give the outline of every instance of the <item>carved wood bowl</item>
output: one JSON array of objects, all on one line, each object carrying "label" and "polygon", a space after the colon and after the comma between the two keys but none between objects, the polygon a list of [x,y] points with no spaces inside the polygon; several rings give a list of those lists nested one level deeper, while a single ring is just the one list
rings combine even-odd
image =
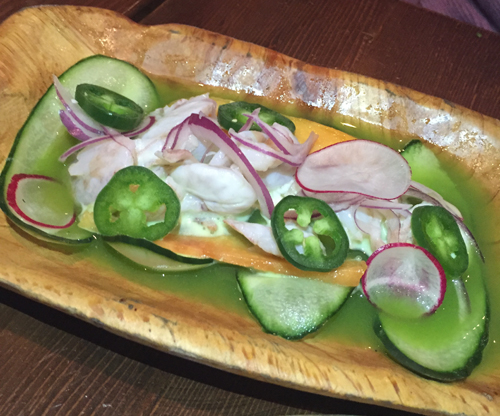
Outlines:
[{"label": "carved wood bowl", "polygon": [[[176,88],[187,86],[231,98],[254,100],[292,114],[304,116],[366,137],[375,135],[387,142],[418,137],[438,146],[489,193],[491,212],[496,213],[500,205],[500,122],[437,98],[355,74],[311,66],[261,47],[195,28],[178,25],[141,26],[116,13],[100,9],[64,6],[26,9],[5,21],[0,27],[0,156],[3,164],[18,130],[37,101],[49,86],[52,74],[59,74],[80,59],[95,54],[103,54],[125,60]],[[500,414],[500,368],[482,365],[464,382],[445,384],[427,380],[411,373],[376,351],[315,337],[299,342],[292,342],[264,333],[252,318],[208,304],[150,288],[125,278],[111,268],[101,267],[88,258],[54,246],[41,243],[11,225],[3,214],[0,219],[1,285],[135,341],[206,364],[257,379],[319,394],[376,404],[427,414],[476,415]],[[500,258],[500,245],[492,238],[481,242],[487,258]],[[499,214],[489,225],[493,237],[500,229]]]}]

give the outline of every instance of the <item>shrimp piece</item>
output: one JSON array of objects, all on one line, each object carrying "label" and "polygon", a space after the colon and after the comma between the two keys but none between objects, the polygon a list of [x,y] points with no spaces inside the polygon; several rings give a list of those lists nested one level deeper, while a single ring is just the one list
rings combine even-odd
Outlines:
[{"label": "shrimp piece", "polygon": [[[279,166],[282,162],[274,157],[257,150],[248,147],[241,143],[237,142],[237,143],[244,155],[245,155],[256,171],[263,172],[273,169]],[[264,133],[249,130],[239,133],[239,136],[252,143],[264,151],[277,153],[277,150],[271,145],[272,143]]]},{"label": "shrimp piece", "polygon": [[254,205],[257,199],[256,193],[240,172],[230,168],[212,166],[200,163],[194,163],[179,166],[170,174],[170,179],[174,181],[187,192],[203,200],[208,210],[219,213],[226,214],[238,214],[245,211]]},{"label": "shrimp piece", "polygon": [[[179,100],[171,106],[156,110],[151,115],[157,117],[155,124],[147,131],[135,139],[136,147],[138,155],[138,165],[150,168],[153,165],[160,164],[158,156],[161,152],[170,131],[192,114],[202,113],[209,117],[216,117],[216,112],[217,104],[205,94],[185,100]],[[194,135],[190,134],[182,148],[194,153],[204,153],[206,145],[198,140]],[[201,145],[202,149],[198,152],[195,152]]]},{"label": "shrimp piece", "polygon": [[270,226],[263,225],[255,223],[250,223],[242,221],[238,221],[226,218],[225,223],[248,239],[252,243],[266,252],[279,257],[283,257],[280,251]]},{"label": "shrimp piece", "polygon": [[[93,204],[98,194],[111,178],[117,171],[128,166],[134,165],[135,153],[133,140],[123,137],[121,142],[110,139],[87,146],[78,153],[76,157],[76,161],[70,165],[68,169],[69,173],[72,177],[72,184],[76,201],[83,205]],[[128,141],[126,147],[123,143],[124,139]]]}]

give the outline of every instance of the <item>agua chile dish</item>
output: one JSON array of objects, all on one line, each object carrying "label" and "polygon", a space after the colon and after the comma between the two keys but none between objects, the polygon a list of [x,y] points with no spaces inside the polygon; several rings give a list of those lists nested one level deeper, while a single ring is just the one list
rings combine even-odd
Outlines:
[{"label": "agua chile dish", "polygon": [[[479,363],[488,338],[489,300],[495,296],[490,279],[495,270],[488,241],[492,226],[474,218],[493,218],[488,201],[489,186],[498,186],[492,172],[480,166],[472,179],[466,163],[457,158],[465,145],[474,149],[474,113],[461,110],[459,136],[468,138],[436,156],[435,146],[427,146],[428,132],[397,130],[399,140],[391,142],[392,128],[371,129],[363,110],[373,117],[366,102],[372,79],[352,84],[347,73],[341,82],[317,68],[288,73],[281,67],[274,68],[270,78],[291,76],[291,92],[296,102],[287,108],[270,96],[262,99],[247,94],[243,105],[198,94],[207,92],[232,99],[242,87],[237,70],[262,66],[258,47],[237,43],[229,55],[215,57],[215,65],[230,58],[238,63],[229,83],[214,84],[213,79],[183,79],[182,68],[171,68],[166,53],[187,53],[186,45],[179,50],[177,28],[164,38],[145,41],[143,62],[130,61],[151,77],[160,92],[161,109],[155,89],[149,79],[127,63],[102,56],[91,57],[55,72],[60,78],[36,106],[17,137],[3,173],[4,210],[11,219],[32,234],[64,244],[84,245],[85,269],[102,275],[105,283],[86,278],[75,286],[82,292],[72,313],[99,321],[108,328],[146,343],[235,371],[326,394],[387,401],[384,390],[363,391],[362,384],[355,385],[357,396],[333,372],[363,371],[365,379],[394,385],[387,368],[426,391],[474,394],[473,384],[488,374],[479,367],[466,382],[448,386],[418,378],[373,350],[383,350],[404,366],[425,377],[447,382],[465,379]],[[167,340],[169,329],[140,324],[136,316],[161,308],[150,316],[176,320],[176,330],[196,329],[222,332],[233,353],[214,358],[225,347],[214,341],[206,350],[186,332]],[[301,101],[292,86],[299,80],[307,86],[307,77],[325,77],[325,84],[336,91],[337,113],[318,106],[308,115],[307,111],[314,101]],[[68,310],[74,282],[63,282],[56,299],[18,282],[17,289],[48,303]],[[468,414],[469,410],[454,410],[455,403],[440,404],[406,398],[391,405]],[[109,245],[147,268],[157,268],[156,274],[107,254],[104,264],[95,257]],[[125,316],[116,304],[132,296],[141,298],[141,313]],[[406,97],[406,112],[416,118],[433,112]],[[346,127],[358,140],[331,128],[293,116],[295,114]],[[302,353],[322,369],[290,371]],[[264,370],[259,353],[277,342],[280,347]],[[192,303],[203,312],[203,326],[194,320],[183,302]],[[385,85],[386,99],[398,107],[399,87]],[[111,289],[121,278],[112,268],[123,270],[127,297]],[[377,356],[376,369],[361,358],[361,366],[343,359]],[[89,292],[97,293],[99,309],[87,310]],[[494,364],[496,355],[492,345],[487,346],[484,361]],[[261,333],[241,297],[267,332],[283,338]],[[92,52],[129,60],[126,56],[96,48]],[[235,106],[244,116],[240,126],[224,124],[237,118]],[[221,318],[219,311],[234,313],[233,323]],[[102,109],[110,103],[117,112],[110,117]],[[61,287],[68,286],[66,305],[61,302]],[[213,264],[211,259],[252,269]],[[360,114],[349,118],[348,102]],[[137,221],[147,211],[147,227]],[[398,150],[365,139],[382,140]],[[262,108],[262,104],[278,109],[281,114]],[[239,46],[252,50],[242,56]],[[244,359],[233,348],[241,346]],[[244,351],[250,344],[254,355]],[[491,322],[497,313],[491,307]],[[257,337],[257,346],[247,337]],[[250,130],[257,124],[262,131]]]}]

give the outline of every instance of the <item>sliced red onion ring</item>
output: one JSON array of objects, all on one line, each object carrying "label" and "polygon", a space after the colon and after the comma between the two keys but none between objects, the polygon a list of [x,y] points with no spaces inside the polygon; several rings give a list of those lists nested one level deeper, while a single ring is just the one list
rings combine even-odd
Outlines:
[{"label": "sliced red onion ring", "polygon": [[443,268],[435,258],[426,250],[418,246],[405,243],[396,243],[383,246],[374,252],[367,261],[367,269],[362,278],[361,283],[364,294],[373,305],[384,312],[398,317],[413,319],[432,314],[442,304],[446,288],[446,278]]},{"label": "sliced red onion ring", "polygon": [[[53,229],[62,229],[70,227],[76,221],[76,215],[73,204],[73,199],[62,184],[53,178],[47,176],[31,174],[15,174],[12,177],[7,189],[7,202],[10,208],[20,217],[27,222],[38,227]],[[61,196],[67,193],[67,199]],[[57,198],[53,197],[57,194]]]},{"label": "sliced red onion ring", "polygon": [[163,146],[162,151],[166,149],[176,149],[181,143],[186,141],[189,136],[190,132],[189,123],[189,116],[180,123],[171,129],[166,138],[165,143]]},{"label": "sliced red onion ring", "polygon": [[463,217],[460,211],[455,206],[444,199],[440,194],[433,190],[415,181],[411,181],[409,189],[405,192],[405,196],[409,196],[418,198],[433,205],[439,206],[444,208],[450,212],[453,215],[463,221]]},{"label": "sliced red onion ring", "polygon": [[108,134],[106,135],[100,136],[86,140],[70,148],[66,151],[59,157],[59,161],[62,162],[66,161],[67,158],[74,153],[89,145],[100,142],[104,140],[107,140],[112,138],[113,137]]},{"label": "sliced red onion ring", "polygon": [[296,172],[296,179],[299,185],[304,189],[311,192],[322,193],[347,192],[388,200],[396,199],[407,191],[411,180],[411,171],[407,162],[399,153],[384,145],[366,140],[353,140],[351,141],[337,143],[310,154]]},{"label": "sliced red onion ring", "polygon": [[236,133],[234,130],[230,129],[229,133],[232,138],[238,142],[249,148],[257,151],[263,154],[274,158],[290,165],[296,167],[300,166],[305,159],[306,155],[300,155],[296,156],[283,154],[281,155],[276,152],[261,148],[258,143],[254,143],[245,139],[240,133]]},{"label": "sliced red onion ring", "polygon": [[71,95],[63,86],[58,79],[54,74],[53,79],[54,86],[58,97],[61,102],[71,116],[79,125],[93,133],[99,135],[103,135],[102,125],[96,122],[87,115],[81,108],[77,103],[73,102]]},{"label": "sliced red onion ring", "polygon": [[[308,155],[318,136],[318,135],[312,132],[311,134],[305,142],[301,144],[290,131],[289,129],[277,123],[275,123],[271,126],[266,123],[259,118],[258,115],[260,108],[249,114],[242,114],[248,118],[248,120],[244,127],[249,123],[255,122],[276,146],[281,151],[286,155],[292,155],[296,156],[301,155],[306,156]],[[239,132],[243,131],[241,128]]]},{"label": "sliced red onion ring", "polygon": [[203,115],[192,114],[189,118],[189,124],[193,134],[199,138],[205,139],[215,144],[221,150],[239,167],[240,171],[256,192],[262,214],[270,218],[272,212],[274,208],[273,202],[269,192],[263,181],[242,152],[229,136],[224,133],[220,127],[211,120]]},{"label": "sliced red onion ring", "polygon": [[156,117],[154,116],[147,116],[136,129],[124,132],[122,134],[127,137],[133,137],[143,133],[150,129],[156,121]]},{"label": "sliced red onion ring", "polygon": [[128,150],[133,160],[134,165],[137,165],[138,160],[135,143],[134,141],[120,132],[112,128],[108,127],[104,127],[105,132],[111,137],[111,139],[121,146]]},{"label": "sliced red onion ring", "polygon": [[366,197],[365,196],[353,193],[342,192],[336,193],[316,193],[303,190],[300,191],[300,195],[307,196],[325,201],[332,209],[336,212],[342,211],[351,207],[359,205]]},{"label": "sliced red onion ring", "polygon": [[456,217],[455,218],[457,222],[457,223],[463,232],[469,238],[471,243],[474,247],[477,253],[481,259],[483,263],[486,261],[477,241],[471,231],[464,222],[460,218]]},{"label": "sliced red onion ring", "polygon": [[[249,114],[247,113],[242,115],[248,117],[247,121],[243,127],[247,126],[249,123],[250,127],[254,122],[261,128],[262,132],[266,134],[277,147],[282,152],[287,155],[292,154],[284,146],[281,141],[277,139],[277,138],[272,130],[271,126],[270,126],[259,118],[258,115],[260,111],[260,107]],[[239,130],[242,131],[242,129]]]},{"label": "sliced red onion ring", "polygon": [[138,127],[132,130],[122,133],[98,123],[88,116],[72,98],[70,94],[60,82],[56,76],[53,76],[54,86],[58,97],[65,108],[59,112],[60,117],[63,124],[71,135],[79,140],[84,142],[69,149],[60,156],[59,160],[62,161],[66,160],[68,156],[86,146],[106,139],[111,138],[131,151],[135,161],[137,158],[135,151],[135,147],[125,142],[130,138],[138,135],[148,130],[152,127],[156,120],[155,116],[149,116],[144,119]]},{"label": "sliced red onion ring", "polygon": [[360,204],[360,206],[368,208],[376,209],[399,210],[405,210],[405,211],[409,210],[412,206],[411,204],[401,203],[394,201],[381,199],[365,198]]},{"label": "sliced red onion ring", "polygon": [[61,121],[68,131],[70,135],[81,141],[87,140],[96,136],[96,134],[91,132],[87,133],[84,128],[78,125],[69,114],[67,110],[60,110],[59,114]]},{"label": "sliced red onion ring", "polygon": [[[254,123],[253,118],[247,118],[247,120],[243,126],[239,129],[239,132],[248,131]],[[253,116],[258,117],[259,112],[260,113],[261,107],[257,108],[250,114]]]}]

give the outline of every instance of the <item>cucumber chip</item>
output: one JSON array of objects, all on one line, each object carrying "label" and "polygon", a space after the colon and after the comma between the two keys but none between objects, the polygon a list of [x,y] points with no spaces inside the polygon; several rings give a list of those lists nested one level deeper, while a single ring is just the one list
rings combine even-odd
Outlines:
[{"label": "cucumber chip", "polygon": [[103,237],[104,241],[117,252],[121,255],[127,258],[139,266],[152,270],[162,272],[177,272],[195,270],[213,265],[215,262],[211,259],[204,259],[192,258],[178,255],[151,242],[143,239],[138,239],[125,236],[116,236],[114,237]]},{"label": "cucumber chip", "polygon": [[270,273],[256,272],[249,270],[240,270],[237,277],[239,285],[249,308],[266,332],[288,339],[299,339],[316,330],[328,320],[342,305],[348,297],[353,288],[324,282],[312,279]]}]

